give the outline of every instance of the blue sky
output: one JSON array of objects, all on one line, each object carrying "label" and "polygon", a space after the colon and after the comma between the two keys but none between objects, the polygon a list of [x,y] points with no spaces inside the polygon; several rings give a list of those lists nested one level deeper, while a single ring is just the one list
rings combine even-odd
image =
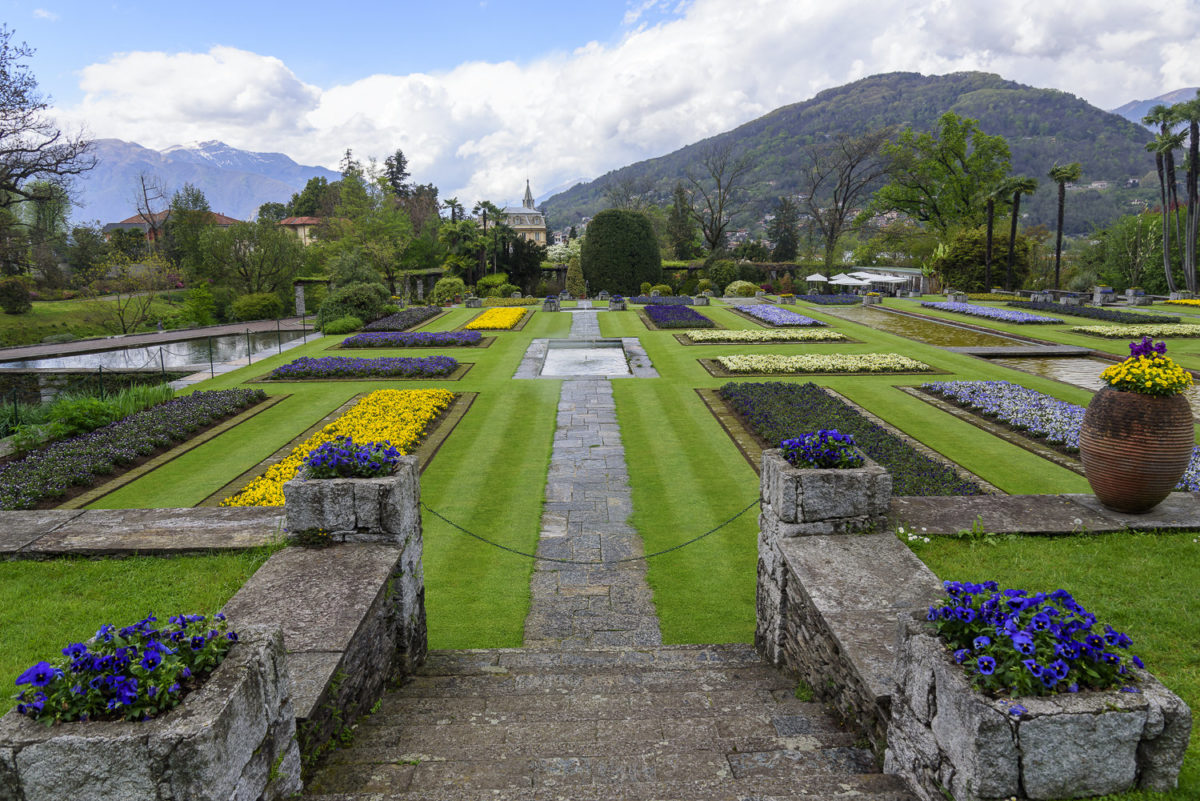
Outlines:
[{"label": "blue sky", "polygon": [[1060,89],[1107,108],[1200,82],[1195,36],[1200,27],[1198,0],[1100,0],[1073,4],[1028,0],[993,0],[985,5],[959,0],[525,0],[443,0],[439,2],[231,2],[0,0],[7,26],[38,51],[31,64],[62,125],[159,149],[193,141],[218,140],[242,149],[285,153],[302,163],[335,167],[348,146],[361,158],[383,158],[399,147],[407,153],[414,178],[461,198],[518,198],[528,176],[537,195],[704,139],[820,91],[878,73],[902,70],[932,74],[979,69],[1034,86]]}]

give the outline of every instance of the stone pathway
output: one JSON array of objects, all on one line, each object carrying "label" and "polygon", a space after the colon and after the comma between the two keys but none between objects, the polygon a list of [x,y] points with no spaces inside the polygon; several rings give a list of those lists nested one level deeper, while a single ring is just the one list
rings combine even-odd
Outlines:
[{"label": "stone pathway", "polygon": [[[641,540],[628,522],[632,509],[629,481],[610,382],[604,378],[564,380],[561,389],[538,550],[538,556],[587,562],[610,561],[642,554]],[[647,581],[644,561],[604,565],[580,565],[538,561],[531,582],[531,608],[525,624],[525,645],[573,648],[661,644],[661,634]],[[594,339],[600,336],[596,311],[577,311],[572,314],[571,339]]]}]

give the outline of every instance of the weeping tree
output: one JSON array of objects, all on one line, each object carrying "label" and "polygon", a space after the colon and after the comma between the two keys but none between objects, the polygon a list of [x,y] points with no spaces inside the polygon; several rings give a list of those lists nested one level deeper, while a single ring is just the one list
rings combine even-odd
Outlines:
[{"label": "weeping tree", "polygon": [[1066,189],[1066,184],[1079,179],[1082,174],[1082,165],[1077,162],[1064,165],[1056,165],[1048,172],[1048,177],[1058,185],[1057,223],[1055,253],[1054,289],[1058,289],[1060,285],[1060,273]]}]

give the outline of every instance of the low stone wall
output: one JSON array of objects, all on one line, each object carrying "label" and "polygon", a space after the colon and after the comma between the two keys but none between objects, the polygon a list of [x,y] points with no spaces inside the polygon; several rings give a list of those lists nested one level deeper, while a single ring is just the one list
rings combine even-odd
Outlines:
[{"label": "low stone wall", "polygon": [[153,720],[141,722],[73,722],[48,728],[12,710],[0,720],[0,798],[15,801],[48,801],[60,799],[86,799],[90,801],[227,801],[231,799],[288,799],[301,790],[301,768],[284,640],[278,629],[241,627],[240,640],[213,674],[177,708]]}]

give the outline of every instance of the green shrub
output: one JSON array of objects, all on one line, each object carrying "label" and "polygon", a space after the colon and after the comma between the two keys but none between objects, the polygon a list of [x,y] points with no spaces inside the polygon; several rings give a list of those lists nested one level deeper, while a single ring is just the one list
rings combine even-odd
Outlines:
[{"label": "green shrub", "polygon": [[476,295],[479,297],[498,297],[501,295],[496,294],[500,287],[509,283],[507,273],[501,272],[483,276],[476,284]]},{"label": "green shrub", "polygon": [[233,302],[231,308],[231,314],[235,320],[239,321],[277,319],[282,315],[283,305],[278,296],[273,293],[254,293],[237,297]]},{"label": "green shrub", "polygon": [[364,324],[360,318],[352,316],[346,316],[327,322],[322,329],[323,333],[329,335],[338,335],[347,334],[362,328]]},{"label": "green shrub", "polygon": [[680,290],[680,295],[695,295],[699,293],[699,291],[697,287],[698,283],[695,279],[690,279],[684,282]]},{"label": "green shrub", "polygon": [[18,315],[28,313],[32,308],[32,299],[27,282],[19,278],[13,277],[0,280],[0,306],[6,314]]},{"label": "green shrub", "polygon": [[584,296],[587,292],[587,286],[583,274],[578,255],[572,254],[568,262],[568,266],[565,279],[565,289],[571,296],[579,298]]},{"label": "green shrub", "polygon": [[657,290],[661,296],[671,296],[673,293],[671,287],[665,284],[659,284],[651,287],[649,292],[651,293]]},{"label": "green shrub", "polygon": [[619,209],[608,209],[598,213],[591,221],[581,247],[581,264],[584,277],[592,291],[606,290],[612,293],[633,294],[642,283],[659,283],[662,278],[661,256],[653,228],[648,218],[637,212]]},{"label": "green shrub", "polygon": [[362,261],[357,253],[350,252],[339,254],[328,263],[326,271],[331,280],[331,289],[336,290],[357,284],[378,284],[383,287],[383,281],[378,271]]},{"label": "green shrub", "polygon": [[119,414],[116,404],[94,397],[65,398],[55,402],[49,411],[50,431],[51,437],[57,439],[89,432],[108,424],[117,418]]},{"label": "green shrub", "polygon": [[738,279],[738,268],[732,261],[726,260],[717,260],[710,265],[707,270],[709,280],[711,280],[714,293],[722,293],[729,284]]},{"label": "green shrub", "polygon": [[756,293],[760,288],[759,286],[746,281],[737,280],[730,283],[725,289],[724,296],[729,297],[754,297]]},{"label": "green shrub", "polygon": [[642,282],[639,288],[639,294],[644,295],[649,295],[651,290],[653,286],[650,282],[646,281],[647,282]]},{"label": "green shrub", "polygon": [[707,278],[702,278],[697,281],[695,287],[695,293],[702,293],[705,291],[714,291],[714,286],[713,281]]},{"label": "green shrub", "polygon": [[390,296],[383,284],[373,283],[360,283],[346,286],[331,293],[319,309],[316,322],[317,327],[323,329],[328,322],[349,316],[357,317],[366,323],[381,318],[383,307],[390,302]]},{"label": "green shrub", "polygon": [[116,420],[160,404],[172,399],[175,393],[168,383],[160,384],[134,384],[105,399],[116,408]]},{"label": "green shrub", "polygon": [[506,283],[497,288],[495,297],[502,298],[507,298],[511,297],[513,293],[520,293],[520,288],[513,284],[509,283]]},{"label": "green shrub", "polygon": [[436,282],[430,297],[431,301],[438,305],[445,305],[453,302],[454,296],[465,295],[466,289],[464,282],[461,278],[447,276],[440,279]]},{"label": "green shrub", "polygon": [[201,285],[187,290],[181,317],[185,324],[193,326],[203,326],[212,325],[215,320],[216,304],[212,293],[207,286]]}]

